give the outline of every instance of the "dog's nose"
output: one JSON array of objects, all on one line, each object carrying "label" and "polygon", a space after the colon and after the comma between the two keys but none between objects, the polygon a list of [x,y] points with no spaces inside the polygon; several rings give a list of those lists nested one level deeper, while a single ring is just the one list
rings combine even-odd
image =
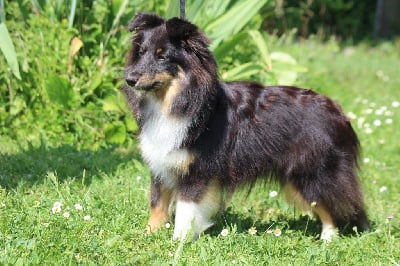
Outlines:
[{"label": "dog's nose", "polygon": [[134,87],[136,85],[137,81],[137,79],[133,77],[128,77],[127,79],[126,77],[126,82],[129,86]]}]

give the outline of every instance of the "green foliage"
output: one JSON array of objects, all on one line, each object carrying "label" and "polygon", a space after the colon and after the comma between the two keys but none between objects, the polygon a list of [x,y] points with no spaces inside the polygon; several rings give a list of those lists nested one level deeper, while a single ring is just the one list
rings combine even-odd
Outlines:
[{"label": "green foliage", "polygon": [[[5,72],[0,73],[0,90],[2,106],[0,110],[0,131],[17,139],[35,141],[57,138],[60,143],[79,143],[96,148],[103,143],[97,140],[104,140],[108,143],[121,143],[129,140],[138,127],[130,115],[119,92],[123,81],[124,57],[129,47],[129,34],[126,27],[134,14],[140,11],[147,11],[147,1],[140,1],[133,5],[128,0],[114,1],[103,0],[78,2],[73,0],[69,1],[54,1],[46,0],[36,1],[18,0],[7,5],[6,10],[16,50],[8,49],[3,51],[9,66],[13,69],[12,73],[18,77],[18,65],[22,71],[20,80]],[[267,37],[259,31],[261,23],[260,9],[269,1],[230,1],[204,1],[194,0],[187,3],[188,18],[199,26],[210,36],[217,60],[221,64],[221,76],[226,80],[252,79],[267,83],[275,83],[292,84],[296,79],[297,73],[306,69],[298,67],[296,60],[287,54],[270,58],[267,43]],[[174,15],[178,1],[173,1],[167,6],[154,1],[152,4],[155,11],[170,17]],[[285,71],[281,73],[279,65],[285,64]],[[263,60],[257,60],[259,54]],[[287,64],[288,57],[291,63]]]},{"label": "green foliage", "polygon": [[374,21],[376,5],[377,0],[366,0],[362,1],[350,0],[309,0],[305,1],[289,0],[275,0],[273,8],[263,10],[264,18],[264,27],[269,31],[280,34],[286,34],[293,28],[298,29],[298,33],[301,37],[305,38],[312,34],[318,34],[325,38],[329,38],[329,36],[334,35],[346,40],[359,41],[371,37],[374,25]]}]

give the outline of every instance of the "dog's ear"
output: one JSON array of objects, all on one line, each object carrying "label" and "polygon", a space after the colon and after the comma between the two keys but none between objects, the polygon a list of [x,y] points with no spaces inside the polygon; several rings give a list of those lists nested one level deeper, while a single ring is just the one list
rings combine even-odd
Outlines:
[{"label": "dog's ear", "polygon": [[138,31],[142,30],[156,27],[162,24],[165,20],[159,16],[155,14],[145,13],[140,13],[135,17],[129,25],[128,29],[132,32],[133,31]]},{"label": "dog's ear", "polygon": [[177,18],[173,18],[166,21],[166,28],[168,35],[172,41],[180,43],[185,49],[189,49],[198,55],[205,56],[208,52],[209,39],[199,30],[197,26],[185,20]]},{"label": "dog's ear", "polygon": [[198,35],[198,27],[193,24],[185,20],[184,20],[177,18],[172,18],[166,22],[166,26],[167,32],[170,38],[176,40],[186,40],[193,36]]}]

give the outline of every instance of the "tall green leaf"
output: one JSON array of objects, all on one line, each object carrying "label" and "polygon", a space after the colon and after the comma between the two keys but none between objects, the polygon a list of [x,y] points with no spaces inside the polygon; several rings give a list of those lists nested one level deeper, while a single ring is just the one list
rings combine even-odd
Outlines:
[{"label": "tall green leaf", "polygon": [[1,22],[0,23],[0,48],[5,58],[15,77],[16,77],[21,80],[21,76],[20,74],[18,61],[14,45],[11,38],[7,28],[5,24]]},{"label": "tall green leaf", "polygon": [[71,0],[71,4],[69,16],[68,21],[68,27],[71,28],[73,27],[74,17],[75,19],[76,5],[76,0]]},{"label": "tall green leaf", "polygon": [[267,0],[249,0],[247,1],[239,1],[231,8],[226,12],[206,26],[205,30],[213,41],[211,48],[215,48],[221,41],[230,36],[239,32],[258,12],[267,2]]},{"label": "tall green leaf", "polygon": [[266,42],[263,37],[259,31],[252,30],[248,32],[257,47],[259,52],[260,52],[262,59],[266,67],[266,70],[271,70],[272,68],[272,64],[268,49]]}]

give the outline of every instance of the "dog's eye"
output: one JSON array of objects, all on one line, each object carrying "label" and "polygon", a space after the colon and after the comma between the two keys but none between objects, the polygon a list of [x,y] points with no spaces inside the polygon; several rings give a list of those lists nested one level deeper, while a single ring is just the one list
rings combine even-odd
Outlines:
[{"label": "dog's eye", "polygon": [[163,49],[159,48],[156,51],[156,56],[157,60],[162,61],[163,61],[167,60],[167,56],[165,54]]},{"label": "dog's eye", "polygon": [[160,54],[158,55],[157,56],[157,60],[162,61],[166,61],[168,59],[165,54]]}]

